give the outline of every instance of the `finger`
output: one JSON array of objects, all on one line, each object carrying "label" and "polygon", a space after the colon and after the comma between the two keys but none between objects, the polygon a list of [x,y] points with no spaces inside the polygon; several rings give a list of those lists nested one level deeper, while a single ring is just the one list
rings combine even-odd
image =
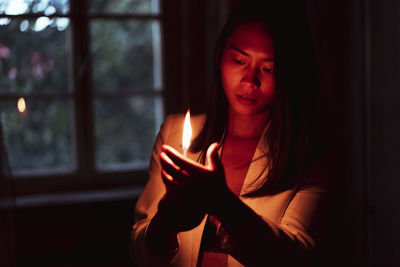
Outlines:
[{"label": "finger", "polygon": [[165,172],[166,171],[162,169],[161,172],[161,176],[163,181],[166,186],[168,186],[176,184],[176,181],[174,181],[173,177],[168,174],[169,173]]},{"label": "finger", "polygon": [[160,157],[160,162],[163,168],[169,175],[173,177],[173,179],[180,181],[183,179],[184,179],[189,176],[189,173],[178,166],[163,152],[161,152]]},{"label": "finger", "polygon": [[181,168],[174,163],[164,152],[161,152],[160,155],[160,162],[162,167],[167,173],[173,177],[179,176],[181,171]]},{"label": "finger", "polygon": [[178,182],[171,176],[163,170],[161,172],[161,176],[164,183],[166,187],[166,195],[170,196],[168,197],[171,198],[181,198],[187,195],[187,191],[186,191],[184,186]]},{"label": "finger", "polygon": [[204,168],[202,165],[186,157],[185,157],[173,148],[167,145],[162,145],[162,152],[164,152],[175,164],[181,168],[186,170],[189,172],[194,169],[199,168]]},{"label": "finger", "polygon": [[181,185],[170,175],[166,172],[164,171],[166,170],[161,170],[161,176],[164,183],[167,191],[174,191],[179,190],[180,187],[181,189]]},{"label": "finger", "polygon": [[209,167],[212,171],[213,170],[217,169],[220,165],[220,159],[218,154],[219,144],[216,142],[215,142],[211,144],[207,150],[207,154],[206,154],[208,165],[208,169]]}]

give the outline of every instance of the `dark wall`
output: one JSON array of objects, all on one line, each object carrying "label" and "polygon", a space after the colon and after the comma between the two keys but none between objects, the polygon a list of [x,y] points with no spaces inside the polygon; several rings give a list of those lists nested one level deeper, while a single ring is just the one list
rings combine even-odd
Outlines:
[{"label": "dark wall", "polygon": [[319,78],[319,96],[320,118],[324,136],[328,142],[330,149],[330,162],[329,167],[326,171],[331,186],[330,188],[332,196],[330,210],[330,219],[327,226],[327,233],[325,253],[322,260],[325,266],[367,266],[368,218],[365,200],[366,195],[365,170],[365,99],[364,39],[363,2],[358,0],[350,1],[345,0],[329,1],[308,0],[304,1],[314,42]]},{"label": "dark wall", "polygon": [[399,103],[400,97],[400,25],[399,21],[400,9],[400,2],[395,0],[370,1],[370,52],[368,80],[370,85],[368,89],[369,93],[370,112],[370,142],[371,148],[369,160],[371,173],[370,182],[370,198],[372,218],[370,229],[372,233],[370,243],[371,254],[370,256],[373,266],[400,266],[399,242],[400,238],[400,215],[398,211],[400,204],[400,181],[399,176],[400,166],[400,107]]},{"label": "dark wall", "polygon": [[[400,2],[396,0],[379,1],[365,0],[301,0],[307,12],[315,45],[320,83],[320,93],[319,100],[323,131],[332,149],[330,170],[332,190],[331,216],[327,233],[327,247],[323,255],[324,266],[400,266],[400,257],[398,250],[400,217],[397,212],[400,202],[399,159],[400,113],[398,101],[400,96],[398,71],[400,67],[400,24],[398,20],[400,12]],[[21,208],[16,211],[17,254],[19,266],[77,266],[125,266],[129,264],[128,245],[130,228],[133,218],[133,208],[135,200],[115,201],[82,204]],[[167,0],[164,4],[170,15],[165,17],[165,29],[172,34],[165,37],[167,50],[165,70],[167,90],[167,112],[182,112],[190,102],[196,112],[203,111],[206,104],[206,95],[211,81],[213,48],[218,30],[235,0],[211,1]]]},{"label": "dark wall", "polygon": [[16,214],[16,224],[17,266],[23,267],[38,266],[64,267],[69,266],[82,266],[89,267],[93,266],[116,267],[131,266],[129,250],[129,241],[131,228],[133,221],[133,208],[136,201],[127,199],[128,200],[102,201],[90,203],[50,205],[19,208]]},{"label": "dark wall", "polygon": [[333,182],[332,218],[329,228],[330,237],[326,259],[332,266],[400,266],[400,257],[398,250],[400,217],[397,212],[400,201],[399,161],[400,109],[398,104],[400,80],[398,73],[400,62],[400,26],[398,19],[400,12],[400,2],[395,0],[383,1],[358,0],[344,1],[329,1],[307,0],[306,5],[314,38],[321,85],[321,113],[325,119],[324,128],[333,149],[333,171],[336,176]]}]

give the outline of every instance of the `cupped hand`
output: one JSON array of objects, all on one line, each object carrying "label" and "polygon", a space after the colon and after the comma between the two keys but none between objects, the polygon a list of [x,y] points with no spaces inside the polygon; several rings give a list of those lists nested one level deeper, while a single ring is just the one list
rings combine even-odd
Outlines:
[{"label": "cupped hand", "polygon": [[202,209],[207,213],[212,213],[214,207],[221,197],[229,190],[226,184],[225,177],[222,165],[218,155],[219,144],[213,142],[208,149],[206,155],[207,165],[203,165],[184,156],[168,145],[162,145],[162,152],[160,155],[160,160],[162,167],[162,177],[167,189],[166,198],[169,193],[173,194],[177,194],[183,197],[181,201],[194,201],[193,205]]}]

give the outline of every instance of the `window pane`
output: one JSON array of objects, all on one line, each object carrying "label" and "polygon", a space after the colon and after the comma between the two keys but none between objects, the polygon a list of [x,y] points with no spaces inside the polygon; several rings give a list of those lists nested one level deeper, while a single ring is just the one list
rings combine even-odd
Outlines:
[{"label": "window pane", "polygon": [[69,54],[69,19],[65,18],[54,18],[40,17],[31,19],[12,19],[0,26],[0,74],[3,78],[0,81],[0,93],[62,92],[66,92],[69,87],[69,83],[72,79],[68,70]]},{"label": "window pane", "polygon": [[89,0],[89,14],[124,14],[129,13],[127,14],[150,13],[159,13],[159,0]]},{"label": "window pane", "polygon": [[162,114],[161,99],[152,97],[131,97],[127,98],[98,99],[94,102],[95,118],[96,150],[96,164],[99,169],[143,168],[147,168],[151,153],[152,146],[155,139],[156,131],[158,131]]},{"label": "window pane", "polygon": [[159,35],[159,22],[153,21],[140,21],[134,20],[117,22],[101,21],[96,20],[91,23],[91,48],[93,63],[92,67],[93,71],[92,81],[96,91],[113,91],[117,90],[126,91],[130,91],[152,89],[160,87],[160,72]]},{"label": "window pane", "polygon": [[74,165],[72,143],[73,136],[71,131],[73,121],[71,101],[65,100],[41,100],[28,98],[26,101],[26,110],[21,114],[17,108],[17,101],[5,100],[1,100],[1,116],[4,129],[6,146],[8,151],[9,160],[13,173],[16,174],[26,171],[43,171],[72,169]]},{"label": "window pane", "polygon": [[0,3],[0,14],[13,15],[18,15],[32,13],[43,13],[46,15],[50,15],[55,13],[64,14],[69,13],[69,0],[2,0]]}]

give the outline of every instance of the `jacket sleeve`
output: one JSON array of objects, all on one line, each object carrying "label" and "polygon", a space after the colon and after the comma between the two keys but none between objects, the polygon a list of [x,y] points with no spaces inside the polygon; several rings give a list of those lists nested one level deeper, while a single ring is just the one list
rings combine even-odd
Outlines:
[{"label": "jacket sleeve", "polygon": [[324,230],[327,218],[326,202],[327,200],[326,195],[327,193],[326,188],[316,185],[301,189],[297,192],[289,203],[278,227],[281,237],[281,241],[285,240],[290,244],[289,247],[284,246],[293,252],[293,257],[283,262],[288,262],[287,266],[317,266],[318,256],[317,256],[323,245],[323,240]]},{"label": "jacket sleeve", "polygon": [[318,259],[317,255],[324,245],[324,236],[325,226],[327,222],[328,214],[328,192],[326,186],[318,184],[309,184],[298,189],[285,209],[280,221],[275,232],[282,245],[283,251],[292,251],[293,258],[286,260],[288,266],[309,266],[315,264]]},{"label": "jacket sleeve", "polygon": [[[134,262],[139,266],[163,266],[165,265],[162,259],[151,252],[147,247],[145,241],[146,231],[151,220],[157,211],[158,204],[166,191],[161,178],[161,168],[159,158],[161,147],[161,145],[165,143],[168,137],[168,133],[170,132],[171,122],[173,119],[169,115],[161,127],[153,148],[149,171],[148,170],[149,179],[144,189],[135,206],[134,220],[134,224],[132,228],[131,239],[131,254]],[[171,253],[174,254],[177,250],[177,246],[173,246]]]},{"label": "jacket sleeve", "polygon": [[326,191],[325,188],[318,186],[309,186],[311,187],[301,189],[297,192],[289,203],[281,219],[279,227],[295,245],[301,248],[301,250],[307,251],[320,245],[323,225],[326,218],[324,209],[325,195]]},{"label": "jacket sleeve", "polygon": [[[321,210],[324,207],[323,202],[325,191],[322,187],[316,186],[304,188],[294,193],[283,212],[279,221],[274,221],[269,218],[263,216],[248,206],[248,210],[254,211],[241,213],[240,207],[232,205],[233,209],[243,215],[236,220],[230,220],[229,224],[224,225],[227,230],[230,234],[232,239],[230,254],[240,262],[247,266],[282,266],[309,266],[317,260],[315,256],[316,251],[315,248],[319,247],[320,234],[315,230],[321,226]],[[265,205],[264,209],[270,208]]]},{"label": "jacket sleeve", "polygon": [[323,241],[323,233],[325,228],[327,216],[327,187],[317,180],[307,178],[308,181],[271,197],[267,196],[243,202],[247,207],[242,209],[230,202],[232,209],[228,214],[238,213],[240,217],[236,218],[232,214],[229,220],[225,218],[225,227],[231,236],[232,246],[231,255],[247,266],[263,266],[267,263],[271,266],[309,266],[316,263]]},{"label": "jacket sleeve", "polygon": [[325,230],[329,215],[329,205],[330,195],[326,179],[329,178],[327,173],[329,160],[324,156],[313,162],[308,171],[293,197],[287,206],[280,221],[280,227],[294,243],[302,248],[306,251],[323,248]]}]

